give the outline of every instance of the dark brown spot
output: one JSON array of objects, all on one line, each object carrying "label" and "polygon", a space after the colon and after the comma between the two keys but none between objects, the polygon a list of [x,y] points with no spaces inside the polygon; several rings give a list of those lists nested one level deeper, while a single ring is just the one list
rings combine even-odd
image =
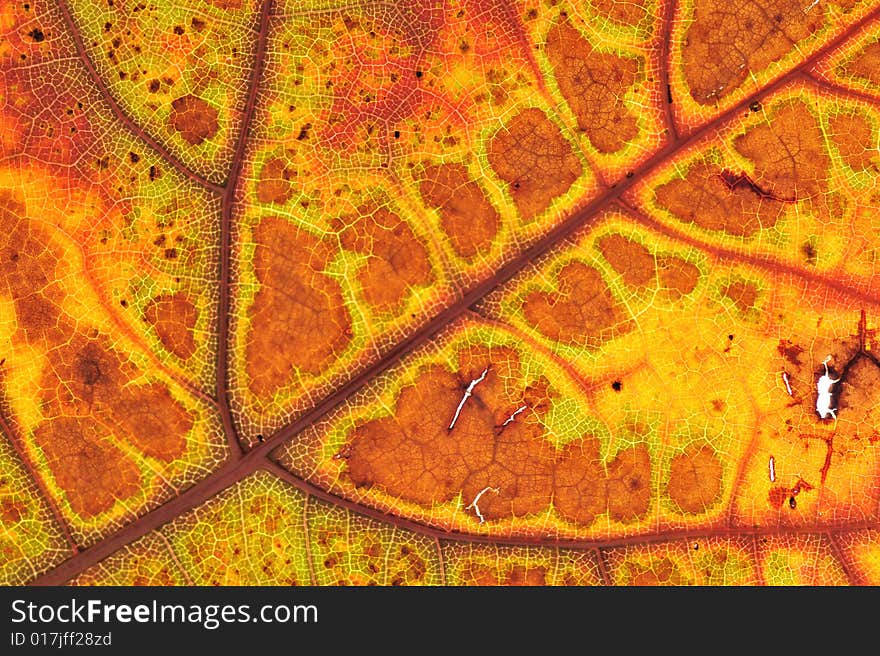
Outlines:
[{"label": "dark brown spot", "polygon": [[801,251],[803,255],[805,260],[808,264],[815,265],[817,262],[818,253],[813,243],[811,242],[804,242],[801,246]]},{"label": "dark brown spot", "polygon": [[779,354],[791,363],[795,365],[800,365],[800,355],[804,352],[804,348],[797,344],[792,343],[791,341],[786,339],[779,342],[777,346],[777,350]]},{"label": "dark brown spot", "polygon": [[768,504],[773,508],[781,508],[782,506],[790,495],[790,490],[783,486],[775,486],[770,489],[768,493]]},{"label": "dark brown spot", "polygon": [[86,352],[84,352],[79,357],[76,368],[76,373],[81,382],[88,387],[93,387],[101,378],[100,361]]}]

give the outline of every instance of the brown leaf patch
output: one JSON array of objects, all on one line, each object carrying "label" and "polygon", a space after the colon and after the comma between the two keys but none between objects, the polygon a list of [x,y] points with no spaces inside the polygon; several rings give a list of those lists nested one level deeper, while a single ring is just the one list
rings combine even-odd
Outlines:
[{"label": "brown leaf patch", "polygon": [[672,459],[670,467],[670,477],[667,486],[667,492],[672,500],[683,512],[695,514],[705,513],[720,497],[723,471],[718,457],[710,447],[705,445],[697,448],[690,448]]},{"label": "brown leaf patch", "polygon": [[651,459],[646,447],[641,445],[619,452],[613,461],[607,466],[607,493],[609,513],[612,519],[623,522],[630,522],[638,520],[647,512],[652,494],[651,481]]},{"label": "brown leaf patch", "polygon": [[396,214],[384,208],[361,207],[356,219],[350,221],[347,228],[342,221],[334,221],[333,228],[341,231],[341,243],[345,248],[371,257],[358,273],[364,299],[379,312],[394,311],[407,296],[411,288],[430,284],[434,278],[427,251],[408,224]]},{"label": "brown leaf patch", "polygon": [[596,347],[611,338],[611,328],[621,332],[631,329],[627,316],[596,269],[579,262],[570,262],[558,272],[558,291],[553,293],[538,291],[530,292],[523,303],[523,311],[528,322],[548,338],[567,344],[578,344]]},{"label": "brown leaf patch", "polygon": [[754,308],[758,295],[758,290],[752,284],[741,281],[735,281],[724,286],[721,290],[721,294],[731,300],[739,311],[744,313]]},{"label": "brown leaf patch", "polygon": [[628,285],[641,288],[655,284],[657,271],[655,258],[651,252],[641,244],[617,234],[612,234],[602,237],[597,243],[598,247],[603,256]]},{"label": "brown leaf patch", "polygon": [[645,0],[593,0],[593,6],[602,14],[607,16],[617,22],[634,27],[638,26],[646,17],[648,14],[645,4]]},{"label": "brown leaf patch", "polygon": [[723,231],[735,236],[750,237],[763,227],[772,227],[778,219],[781,211],[781,205],[765,198],[747,185],[728,185],[721,169],[706,163],[698,163],[690,167],[684,178],[677,178],[658,187],[656,191],[656,201],[659,206],[668,210],[680,220],[708,230]]},{"label": "brown leaf patch", "polygon": [[875,41],[865,46],[844,68],[844,71],[850,75],[867,80],[875,84],[880,85],[880,41]]},{"label": "brown leaf patch", "polygon": [[322,272],[332,255],[329,247],[315,237],[282,218],[266,217],[254,229],[256,248],[254,263],[256,275],[261,285],[250,311],[251,335],[246,354],[248,375],[252,392],[259,397],[270,397],[276,390],[294,381],[297,369],[313,375],[318,375],[331,359],[345,349],[351,338],[351,318],[346,308],[339,283]]},{"label": "brown leaf patch", "polygon": [[873,126],[862,116],[854,114],[837,114],[829,118],[829,126],[831,133],[831,137],[838,149],[843,160],[856,171],[860,171],[876,165],[878,158],[878,150],[874,136]]},{"label": "brown leaf patch", "polygon": [[616,153],[639,134],[635,116],[626,108],[623,99],[638,77],[640,63],[634,58],[593,51],[591,44],[573,27],[566,23],[559,23],[551,30],[547,38],[547,52],[562,94],[577,118],[579,129],[585,132],[593,145],[602,153]]},{"label": "brown leaf patch", "polygon": [[131,382],[141,373],[110,346],[109,338],[94,331],[87,337],[60,309],[66,293],[57,281],[56,270],[63,254],[48,236],[42,233],[36,222],[28,220],[21,205],[13,199],[0,208],[0,257],[5,265],[0,268],[0,291],[13,299],[18,327],[14,339],[45,350],[48,362],[40,381],[40,401],[44,419],[34,431],[35,442],[43,451],[53,476],[76,513],[91,517],[110,508],[117,499],[124,500],[139,492],[141,474],[133,461],[116,444],[126,439],[146,455],[169,463],[186,452],[186,436],[194,424],[190,415],[171,395],[167,387],[158,383],[135,385]]},{"label": "brown leaf patch", "polygon": [[207,2],[221,9],[240,9],[242,6],[242,0],[204,0]]},{"label": "brown leaf patch", "polygon": [[680,571],[678,565],[668,558],[654,559],[650,564],[644,564],[637,562],[627,562],[622,565],[622,584],[632,586],[679,586],[687,584],[687,580]]},{"label": "brown leaf patch", "polygon": [[218,111],[206,101],[193,95],[187,95],[176,99],[172,103],[172,109],[170,117],[170,123],[174,130],[180,133],[183,139],[191,145],[198,145],[215,136],[219,127],[218,120]]},{"label": "brown leaf patch", "polygon": [[756,0],[733,7],[710,0],[696,0],[694,7],[694,19],[685,36],[682,53],[685,77],[692,97],[700,104],[711,104],[735,91],[748,77],[750,72],[759,72],[781,59],[794,49],[796,45],[823,27],[825,14],[823,10],[805,12],[803,3],[793,0]]},{"label": "brown leaf patch", "polygon": [[757,185],[777,200],[796,201],[819,196],[827,190],[827,179],[830,162],[826,149],[822,132],[815,116],[802,101],[797,101],[786,105],[777,111],[771,123],[758,125],[736,139],[734,145],[738,152],[754,162]]},{"label": "brown leaf patch", "polygon": [[671,256],[659,257],[659,276],[662,288],[674,299],[690,293],[696,288],[700,278],[700,271],[698,267],[680,258]]},{"label": "brown leaf patch", "polygon": [[106,337],[88,338],[79,333],[73,333],[68,341],[49,352],[50,368],[44,373],[43,384],[45,389],[56,392],[54,398],[63,414],[78,416],[91,414],[96,417],[107,416],[106,425],[112,430],[117,427],[147,455],[169,462],[182,454],[187,446],[184,438],[192,426],[192,421],[184,409],[173,399],[165,386],[155,383],[138,386],[131,385],[130,381],[137,373],[136,369],[111,348]]},{"label": "brown leaf patch", "polygon": [[581,164],[557,126],[539,108],[529,108],[520,113],[492,138],[489,147],[488,158],[491,166],[501,179],[508,183],[508,188],[523,219],[530,221],[545,211],[555,198],[565,193],[583,172]]},{"label": "brown leaf patch", "polygon": [[283,205],[289,200],[292,194],[292,190],[290,182],[293,172],[288,168],[283,160],[278,158],[273,158],[266,162],[261,169],[259,178],[256,183],[256,192],[258,201],[262,203],[272,203]]},{"label": "brown leaf patch", "polygon": [[426,167],[419,187],[420,194],[427,204],[439,209],[443,229],[450,238],[453,247],[457,254],[465,258],[470,258],[490,247],[500,225],[500,217],[494,206],[489,202],[480,186],[470,178],[464,165],[457,163],[438,165],[430,165]]},{"label": "brown leaf patch", "polygon": [[185,360],[191,357],[195,351],[195,344],[193,334],[197,319],[197,309],[190,299],[183,293],[163,295],[151,300],[144,309],[144,316],[147,321],[155,330],[163,346],[178,357]]},{"label": "brown leaf patch", "polygon": [[[401,389],[393,415],[361,424],[352,431],[348,453],[348,475],[355,486],[379,486],[388,494],[426,506],[447,502],[460,495],[468,512],[487,521],[532,515],[553,505],[566,519],[586,525],[607,510],[615,520],[630,521],[645,515],[651,495],[651,462],[645,447],[635,447],[622,452],[608,465],[607,476],[599,457],[598,439],[590,434],[558,451],[547,439],[539,418],[550,407],[531,400],[547,397],[547,392],[535,392],[547,382],[525,389],[510,389],[509,377],[518,378],[520,363],[515,352],[506,348],[476,348],[460,353],[461,372],[457,375],[438,365],[428,366],[413,384]],[[465,389],[485,371],[485,377],[474,388],[456,417]],[[505,419],[524,402],[529,409],[505,425]]]},{"label": "brown leaf patch", "polygon": [[83,517],[91,517],[109,509],[117,499],[127,499],[138,492],[140,477],[137,467],[113,442],[109,435],[93,421],[76,417],[62,417],[41,424],[34,432],[35,442],[45,454],[48,465],[58,485],[64,492],[73,511]]},{"label": "brown leaf patch", "polygon": [[561,452],[554,474],[554,504],[558,512],[569,521],[584,525],[591,525],[595,517],[606,511],[607,501],[607,490],[604,470],[600,459],[598,439],[586,435],[580,442],[567,445]]}]

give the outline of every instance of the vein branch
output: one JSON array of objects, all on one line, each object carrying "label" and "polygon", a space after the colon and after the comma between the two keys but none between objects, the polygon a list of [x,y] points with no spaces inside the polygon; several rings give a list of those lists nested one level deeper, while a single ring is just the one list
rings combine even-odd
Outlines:
[{"label": "vein branch", "polygon": [[68,6],[68,0],[57,0],[57,6],[63,18],[67,31],[71,36],[78,56],[82,62],[93,85],[99,92],[102,98],[107,104],[118,121],[139,140],[147,144],[177,171],[198,185],[215,193],[222,194],[225,186],[212,181],[193,170],[185,164],[166,147],[160,143],[141,127],[125,112],[109,89],[95,66],[84,45],[77,23]]},{"label": "vein branch", "polygon": [[251,74],[245,108],[233,155],[231,168],[222,200],[220,236],[220,260],[219,267],[220,289],[218,304],[218,340],[216,370],[216,393],[220,415],[232,460],[240,459],[243,454],[243,448],[232,418],[228,392],[228,360],[230,333],[230,308],[232,231],[235,202],[257,104],[259,85],[264,67],[272,4],[272,0],[265,0],[260,11],[257,31],[258,37],[254,55],[255,61]]},{"label": "vein branch", "polygon": [[814,86],[828,93],[876,106],[880,100],[877,96],[863,91],[845,86],[837,82],[828,79],[814,71],[805,71],[802,75],[803,79],[809,84]]},{"label": "vein branch", "polygon": [[659,29],[661,36],[659,59],[659,69],[660,95],[663,105],[665,126],[668,133],[668,139],[676,142],[679,138],[678,128],[675,119],[673,108],[673,100],[670,79],[670,70],[672,63],[670,56],[675,13],[678,3],[670,1],[665,4],[664,14]]},{"label": "vein branch", "polygon": [[715,246],[694,237],[669,225],[665,224],[645,213],[639,208],[623,199],[617,199],[617,203],[637,222],[648,229],[685,244],[696,247],[720,260],[744,263],[772,274],[800,280],[807,284],[828,289],[840,294],[872,305],[880,303],[880,294],[865,281],[857,286],[845,284],[834,278],[815,273],[793,265],[768,254],[750,254],[743,250],[738,250],[721,246]]},{"label": "vein branch", "polygon": [[79,548],[69,529],[67,522],[63,516],[54,498],[51,494],[29,458],[18,434],[6,419],[4,415],[6,409],[4,399],[0,397],[0,431],[7,436],[11,445],[23,467],[32,480],[49,509],[55,522],[58,526],[74,557],[80,552]]},{"label": "vein branch", "polygon": [[854,571],[851,563],[838,542],[835,535],[831,532],[825,532],[824,534],[829,543],[833,555],[840,565],[850,585],[855,586],[865,585],[866,583],[862,576]]},{"label": "vein branch", "polygon": [[613,582],[610,576],[605,558],[604,551],[600,548],[596,548],[592,550],[599,572],[603,585],[608,586],[613,586]]}]

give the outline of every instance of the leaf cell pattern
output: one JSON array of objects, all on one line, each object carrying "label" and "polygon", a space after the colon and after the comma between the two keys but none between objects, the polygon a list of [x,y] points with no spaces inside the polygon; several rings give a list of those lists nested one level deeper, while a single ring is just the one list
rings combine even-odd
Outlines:
[{"label": "leaf cell pattern", "polygon": [[880,267],[880,7],[873,0],[681,0],[406,0],[396,3],[268,0],[0,2],[0,582],[93,585],[877,585],[880,488]]}]

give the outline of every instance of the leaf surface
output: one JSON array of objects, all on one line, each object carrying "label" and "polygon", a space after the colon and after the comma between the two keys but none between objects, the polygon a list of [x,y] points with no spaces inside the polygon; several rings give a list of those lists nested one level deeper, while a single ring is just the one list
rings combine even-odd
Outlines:
[{"label": "leaf surface", "polygon": [[880,401],[878,235],[880,208],[880,8],[869,0],[720,2],[432,0],[358,4],[245,0],[100,2],[0,2],[0,495],[0,578],[9,583],[270,585],[274,584],[703,585],[876,583]]}]

